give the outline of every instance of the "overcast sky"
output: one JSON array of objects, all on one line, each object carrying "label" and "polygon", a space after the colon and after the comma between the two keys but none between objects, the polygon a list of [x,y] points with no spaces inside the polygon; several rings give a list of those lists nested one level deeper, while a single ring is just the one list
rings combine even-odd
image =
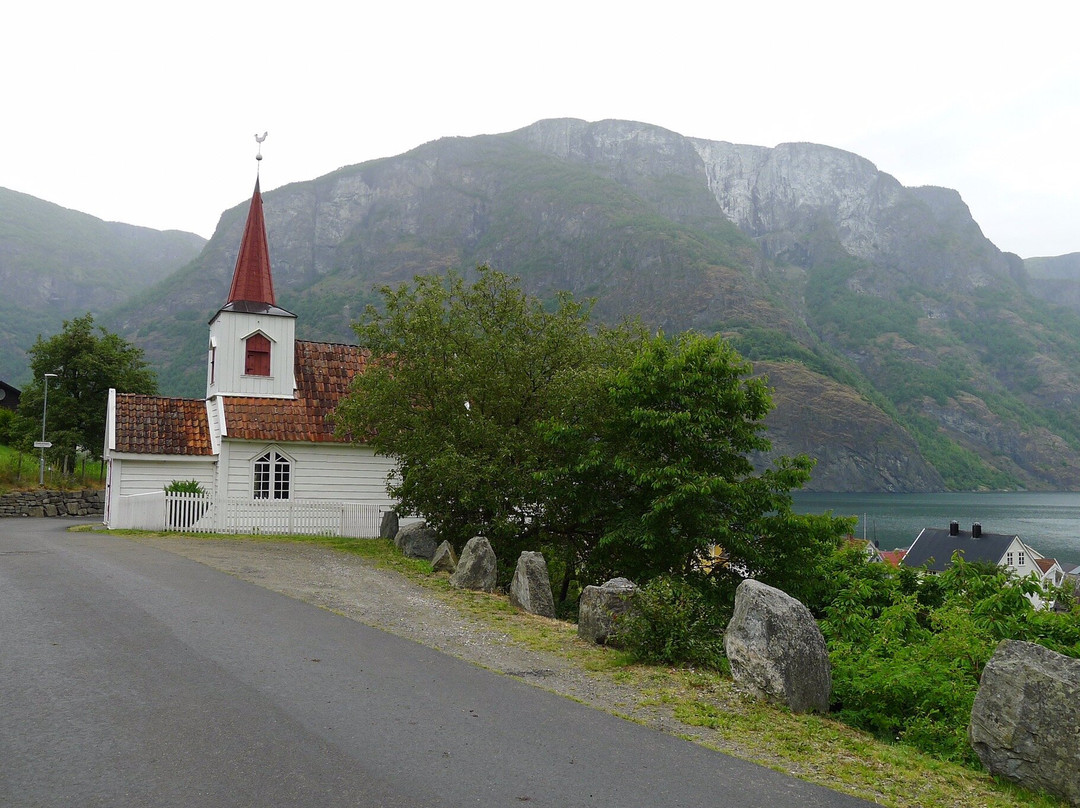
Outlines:
[{"label": "overcast sky", "polygon": [[791,141],[817,142],[856,152],[906,185],[939,185],[958,189],[987,236],[1000,248],[1026,257],[1080,252],[1080,50],[1075,39],[1079,14],[1069,2],[990,3],[908,0],[902,3],[840,2],[595,2],[339,2],[269,3],[196,0],[174,4],[104,0],[97,3],[12,3],[5,8],[0,35],[0,185],[108,220],[211,235],[222,211],[249,198],[255,175],[255,133],[269,130],[261,173],[263,191],[374,158],[396,155],[436,138],[511,131],[548,117],[637,119],[693,137],[769,146]]}]

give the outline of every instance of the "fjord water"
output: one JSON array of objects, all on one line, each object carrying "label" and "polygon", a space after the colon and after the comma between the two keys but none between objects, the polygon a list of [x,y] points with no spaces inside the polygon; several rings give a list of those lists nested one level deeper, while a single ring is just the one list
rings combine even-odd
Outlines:
[{"label": "fjord water", "polygon": [[822,513],[830,510],[835,516],[853,516],[859,519],[854,535],[877,541],[882,549],[907,548],[924,527],[947,528],[951,520],[957,520],[964,530],[969,530],[972,523],[979,522],[986,533],[1016,534],[1034,550],[1047,557],[1057,558],[1065,568],[1080,564],[1080,493],[1025,493],[1007,493],[879,494],[795,493],[794,510],[800,513]]}]

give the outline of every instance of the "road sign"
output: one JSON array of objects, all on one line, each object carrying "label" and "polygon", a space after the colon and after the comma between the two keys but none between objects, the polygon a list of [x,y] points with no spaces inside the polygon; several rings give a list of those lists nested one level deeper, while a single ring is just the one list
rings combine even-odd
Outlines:
[{"label": "road sign", "polygon": [[46,449],[51,448],[53,444],[48,441],[35,441],[33,445],[37,449]]}]

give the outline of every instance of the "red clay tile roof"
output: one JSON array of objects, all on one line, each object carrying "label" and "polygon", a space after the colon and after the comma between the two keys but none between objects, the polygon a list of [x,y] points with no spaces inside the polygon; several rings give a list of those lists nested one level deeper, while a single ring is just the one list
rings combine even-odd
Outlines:
[{"label": "red clay tile roof", "polygon": [[116,397],[116,452],[125,452],[176,455],[212,455],[212,450],[210,433],[205,402],[200,399],[185,399],[118,393]]},{"label": "red clay tile roof", "polygon": [[278,441],[344,442],[348,439],[336,436],[330,416],[340,400],[348,391],[353,376],[364,369],[369,354],[356,346],[298,341],[295,345],[297,399],[268,399],[253,397],[224,397],[224,406],[228,437],[236,439]]},{"label": "red clay tile roof", "polygon": [[1035,559],[1035,563],[1043,573],[1047,572],[1057,563],[1056,559],[1050,558],[1042,558],[1038,559]]},{"label": "red clay tile roof", "polygon": [[898,550],[882,551],[880,554],[884,562],[896,567],[900,567],[900,561],[906,556],[907,550],[905,549],[896,549]]}]

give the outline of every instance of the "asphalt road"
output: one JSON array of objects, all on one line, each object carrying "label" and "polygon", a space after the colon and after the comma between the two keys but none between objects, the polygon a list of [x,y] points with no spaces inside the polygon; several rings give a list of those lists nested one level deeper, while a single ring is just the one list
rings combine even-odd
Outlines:
[{"label": "asphalt road", "polygon": [[377,806],[761,806],[856,806],[864,803],[608,715],[160,550],[112,536],[65,532],[72,520],[0,519],[0,806],[15,807],[281,806],[321,808]]}]

